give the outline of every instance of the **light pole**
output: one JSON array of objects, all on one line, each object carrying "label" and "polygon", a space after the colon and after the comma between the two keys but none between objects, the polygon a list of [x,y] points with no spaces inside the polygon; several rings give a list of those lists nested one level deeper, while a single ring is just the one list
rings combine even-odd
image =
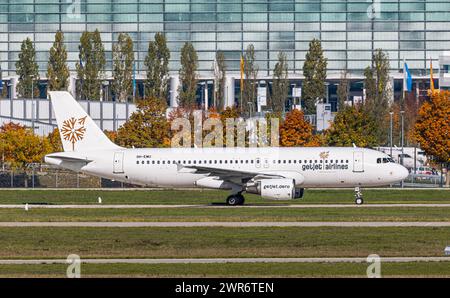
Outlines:
[{"label": "light pole", "polygon": [[34,76],[31,76],[31,93],[32,111],[31,115],[32,117],[32,132],[34,135],[35,131],[35,111],[34,94]]},{"label": "light pole", "polygon": [[390,115],[390,156],[392,157],[393,138],[393,114],[395,113],[391,112],[389,113]]},{"label": "light pole", "polygon": [[405,113],[404,111],[400,111],[401,119],[401,138],[402,154],[401,163],[403,166],[404,152],[404,113]]},{"label": "light pole", "polygon": [[[401,145],[402,147],[401,162],[402,167],[404,164],[404,111],[400,111],[401,117]],[[404,185],[404,183],[402,180],[401,182],[401,186],[403,189]]]}]

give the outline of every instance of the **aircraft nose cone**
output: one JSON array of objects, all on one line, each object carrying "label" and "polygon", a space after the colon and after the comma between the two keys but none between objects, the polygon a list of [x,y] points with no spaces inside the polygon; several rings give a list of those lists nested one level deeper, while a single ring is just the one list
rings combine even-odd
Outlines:
[{"label": "aircraft nose cone", "polygon": [[400,180],[404,180],[409,176],[409,172],[408,169],[403,166],[399,165],[398,168],[398,175]]}]

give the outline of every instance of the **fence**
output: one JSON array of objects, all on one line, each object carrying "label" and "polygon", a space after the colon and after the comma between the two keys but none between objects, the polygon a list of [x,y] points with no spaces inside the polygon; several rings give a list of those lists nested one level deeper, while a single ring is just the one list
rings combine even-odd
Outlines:
[{"label": "fence", "polygon": [[0,168],[0,188],[82,188],[123,188],[138,187],[106,179],[95,177],[74,172],[47,165],[34,164],[36,165],[30,165],[27,171],[19,170],[13,170],[3,165]]},{"label": "fence", "polygon": [[405,180],[404,182],[406,186],[421,187],[437,187],[444,186],[446,183],[446,176],[444,175],[434,175],[414,174],[410,174]]},{"label": "fence", "polygon": [[[50,101],[46,99],[0,99],[0,125],[12,121],[26,126],[35,128],[35,133],[41,135],[45,135],[52,131],[56,125],[56,121]],[[136,110],[136,105],[129,103],[108,102],[100,101],[78,101],[81,105],[102,130],[107,130],[116,131],[123,123],[127,121],[130,115]]]}]

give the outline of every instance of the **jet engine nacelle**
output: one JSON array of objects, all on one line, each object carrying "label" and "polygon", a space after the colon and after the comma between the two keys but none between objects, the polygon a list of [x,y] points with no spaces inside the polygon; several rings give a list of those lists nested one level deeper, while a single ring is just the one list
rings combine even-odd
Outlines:
[{"label": "jet engine nacelle", "polygon": [[295,188],[295,181],[292,179],[263,179],[246,186],[246,192],[261,195],[262,198],[274,200],[289,200],[301,198],[303,195],[303,188]]}]

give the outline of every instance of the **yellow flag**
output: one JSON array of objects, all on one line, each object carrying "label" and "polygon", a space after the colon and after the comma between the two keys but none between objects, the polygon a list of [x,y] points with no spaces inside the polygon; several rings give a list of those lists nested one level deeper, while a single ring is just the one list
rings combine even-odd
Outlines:
[{"label": "yellow flag", "polygon": [[434,92],[435,90],[434,82],[433,73],[433,69],[432,60],[430,57],[430,88],[431,92]]}]

